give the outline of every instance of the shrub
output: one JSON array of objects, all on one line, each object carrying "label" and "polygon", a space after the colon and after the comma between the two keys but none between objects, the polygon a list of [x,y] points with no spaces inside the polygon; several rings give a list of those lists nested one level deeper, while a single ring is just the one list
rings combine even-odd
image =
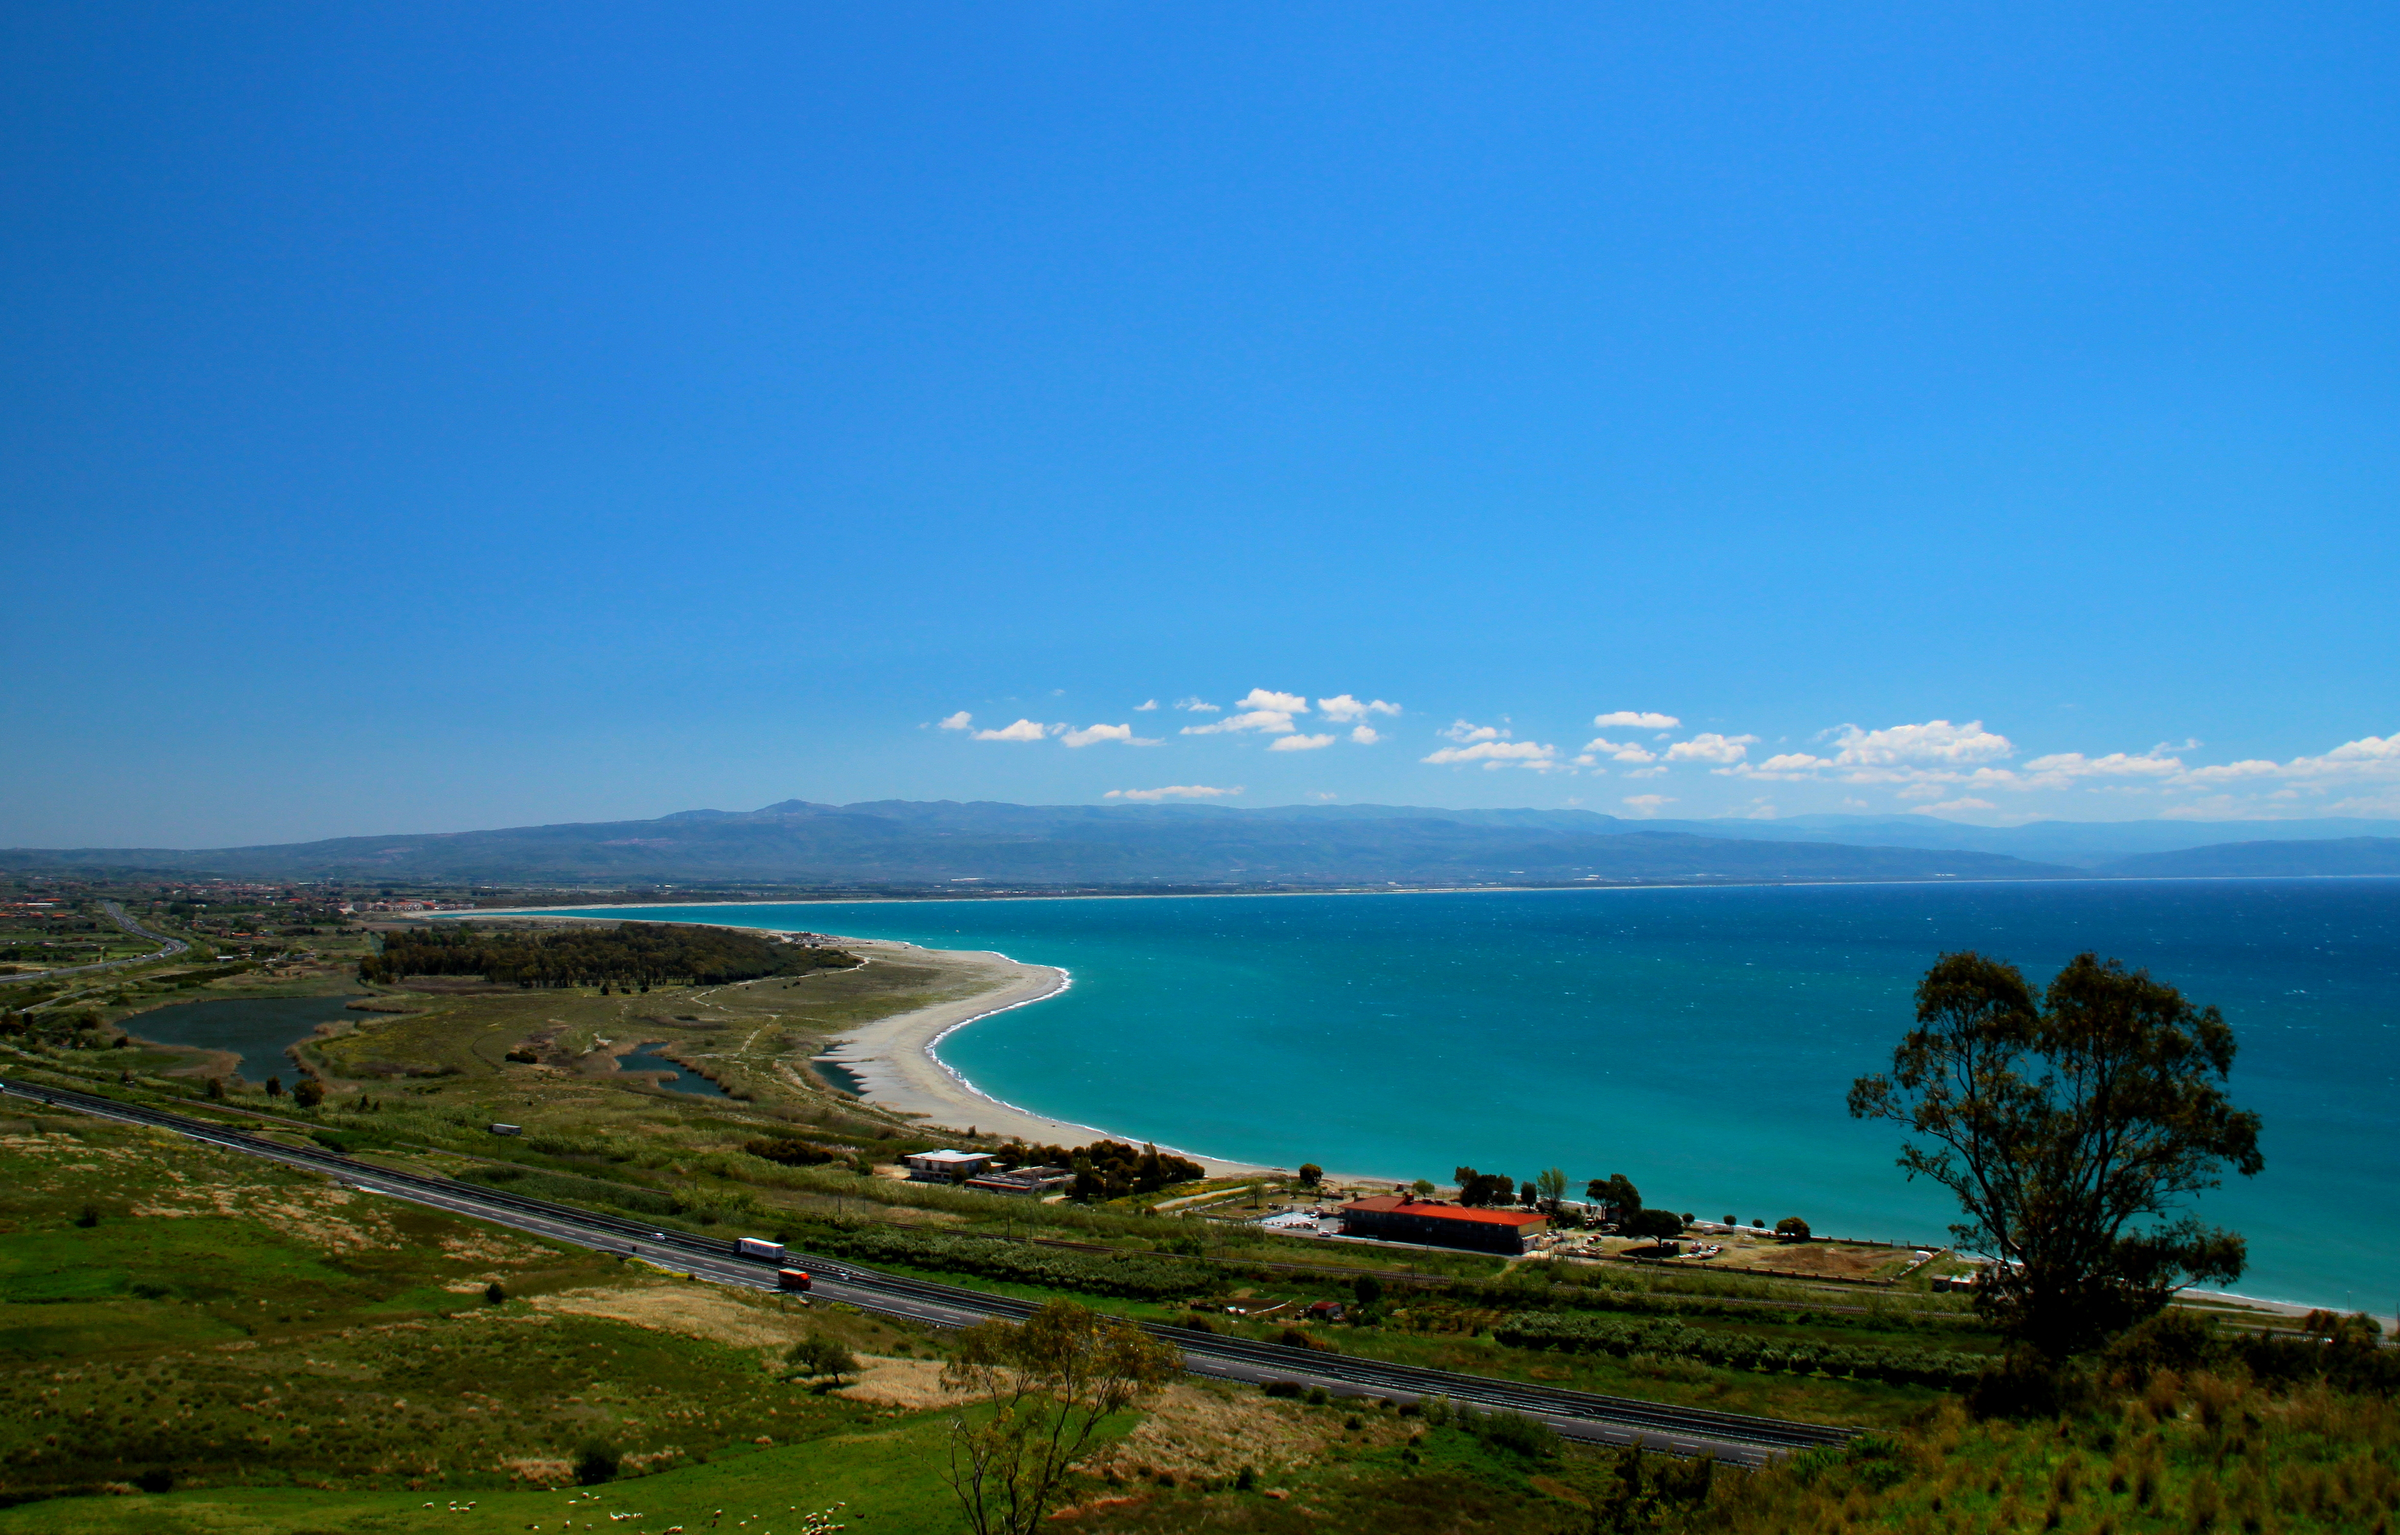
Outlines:
[{"label": "shrub", "polygon": [[610,1481],[616,1476],[619,1468],[619,1456],[612,1446],[595,1441],[586,1444],[579,1453],[575,1469],[576,1480],[579,1484],[590,1486]]},{"label": "shrub", "polygon": [[1779,1239],[1798,1242],[1805,1242],[1811,1240],[1811,1229],[1808,1222],[1798,1216],[1787,1216],[1777,1222],[1774,1231]]},{"label": "shrub", "polygon": [[1264,1383],[1263,1393],[1270,1398],[1295,1399],[1302,1395],[1302,1387],[1298,1382],[1286,1380],[1272,1380]]},{"label": "shrub", "polygon": [[1620,1230],[1627,1235],[1646,1238],[1663,1239],[1679,1236],[1685,1227],[1685,1219],[1672,1212],[1645,1208],[1632,1213],[1620,1223]]},{"label": "shrub", "polygon": [[789,1138],[756,1138],[746,1142],[742,1149],[746,1154],[786,1166],[820,1165],[838,1160],[839,1154],[804,1140]]},{"label": "shrub", "polygon": [[1486,1444],[1529,1459],[1551,1458],[1558,1453],[1559,1437],[1550,1425],[1512,1410],[1471,1416],[1464,1412],[1460,1413],[1458,1426],[1472,1433]]},{"label": "shrub", "polygon": [[842,1375],[855,1372],[858,1368],[857,1360],[834,1340],[820,1336],[812,1336],[794,1345],[787,1353],[787,1362],[798,1372],[807,1376],[832,1376],[838,1381]]}]

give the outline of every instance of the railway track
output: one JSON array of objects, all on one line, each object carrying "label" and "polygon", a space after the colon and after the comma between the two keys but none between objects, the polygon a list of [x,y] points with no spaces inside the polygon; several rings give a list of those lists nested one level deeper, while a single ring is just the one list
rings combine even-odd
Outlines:
[{"label": "railway track", "polygon": [[[1435,1398],[1534,1417],[1570,1439],[1609,1445],[1633,1444],[1682,1457],[1710,1455],[1725,1463],[1754,1467],[1791,1452],[1847,1444],[1860,1430],[1701,1409],[1401,1364],[1146,1323],[1145,1330],[1179,1349],[1189,1372],[1227,1380],[1321,1386],[1334,1395],[1414,1402]],[[210,1120],[93,1094],[20,1082],[0,1082],[0,1094],[169,1131],[200,1142],[317,1172],[353,1186],[601,1251],[637,1257],[714,1282],[773,1290],[776,1264],[740,1257],[733,1243],[469,1183],[388,1169],[322,1148],[292,1146]],[[988,1318],[1022,1319],[1035,1306],[1015,1298],[867,1269],[845,1259],[793,1252],[786,1262],[807,1268],[817,1282],[815,1294],[867,1311],[938,1327],[960,1327]]]}]

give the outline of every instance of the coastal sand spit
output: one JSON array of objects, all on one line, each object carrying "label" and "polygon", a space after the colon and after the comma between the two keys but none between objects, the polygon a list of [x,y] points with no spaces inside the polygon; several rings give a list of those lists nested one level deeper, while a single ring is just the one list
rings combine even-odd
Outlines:
[{"label": "coastal sand spit", "polygon": [[[872,962],[878,954],[906,954],[913,963],[935,962],[944,968],[948,981],[974,989],[960,997],[876,1021],[833,1041],[818,1059],[847,1071],[858,1080],[863,1098],[879,1106],[926,1119],[930,1124],[1043,1143],[1074,1145],[1109,1132],[1043,1116],[1010,1106],[975,1090],[940,1062],[933,1049],[942,1036],[975,1020],[1053,996],[1068,984],[1067,972],[1055,967],[1026,965],[989,951],[932,950],[905,943],[846,938],[835,941]],[[1213,1177],[1259,1171],[1256,1165],[1194,1155]]]}]

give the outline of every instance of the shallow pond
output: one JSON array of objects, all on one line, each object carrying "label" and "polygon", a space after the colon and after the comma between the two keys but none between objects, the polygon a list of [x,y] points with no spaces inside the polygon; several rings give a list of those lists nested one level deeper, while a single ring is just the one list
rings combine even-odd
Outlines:
[{"label": "shallow pond", "polygon": [[619,1058],[620,1072],[657,1072],[662,1074],[656,1085],[669,1090],[703,1096],[730,1096],[723,1088],[705,1078],[651,1052],[664,1041],[642,1043],[633,1051]]},{"label": "shallow pond", "polygon": [[241,1057],[237,1073],[246,1080],[260,1082],[270,1075],[292,1076],[294,1069],[284,1053],[288,1047],[311,1037],[319,1024],[357,1018],[345,1006],[354,996],[287,998],[223,998],[177,1004],[124,1019],[124,1026],[135,1038],[159,1044],[230,1051]]}]

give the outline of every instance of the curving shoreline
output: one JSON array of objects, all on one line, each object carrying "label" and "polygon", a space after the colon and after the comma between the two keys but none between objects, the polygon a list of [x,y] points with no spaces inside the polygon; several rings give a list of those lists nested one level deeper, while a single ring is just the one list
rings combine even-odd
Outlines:
[{"label": "curving shoreline", "polygon": [[[1138,1140],[1129,1134],[1044,1116],[990,1096],[941,1059],[935,1047],[950,1034],[976,1021],[1054,997],[1071,985],[1071,975],[1062,968],[1025,964],[993,951],[937,950],[897,941],[837,937],[839,945],[872,961],[877,952],[936,958],[960,972],[960,979],[977,986],[969,995],[878,1020],[832,1040],[816,1060],[855,1075],[867,1102],[938,1125],[1042,1143],[1070,1145],[1098,1136]],[[1168,1147],[1201,1163],[1213,1177],[1264,1170],[1258,1165],[1204,1156]]]}]

